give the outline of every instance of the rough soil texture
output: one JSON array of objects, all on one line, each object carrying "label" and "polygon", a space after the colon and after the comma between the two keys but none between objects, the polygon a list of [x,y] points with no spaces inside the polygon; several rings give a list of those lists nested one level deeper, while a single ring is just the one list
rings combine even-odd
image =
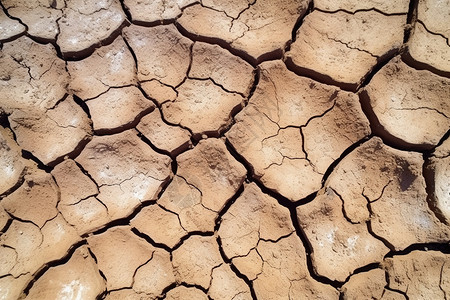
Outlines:
[{"label": "rough soil texture", "polygon": [[93,0],[0,0],[0,300],[33,299],[105,299],[109,300],[184,299],[246,300],[251,299],[385,299],[450,299],[450,2],[434,0],[389,1],[323,0]]}]

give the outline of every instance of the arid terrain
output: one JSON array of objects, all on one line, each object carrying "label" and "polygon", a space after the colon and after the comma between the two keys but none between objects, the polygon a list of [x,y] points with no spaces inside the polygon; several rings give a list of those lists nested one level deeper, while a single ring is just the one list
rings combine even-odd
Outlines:
[{"label": "arid terrain", "polygon": [[0,300],[32,299],[89,300],[185,299],[245,300],[314,299],[450,300],[450,0],[0,0]]}]

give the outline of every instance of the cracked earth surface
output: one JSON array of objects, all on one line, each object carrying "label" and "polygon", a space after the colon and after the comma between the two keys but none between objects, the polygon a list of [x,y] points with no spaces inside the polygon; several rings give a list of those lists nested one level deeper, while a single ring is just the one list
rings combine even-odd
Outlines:
[{"label": "cracked earth surface", "polygon": [[337,0],[48,0],[0,0],[0,299],[188,299],[450,299],[450,2],[446,0]]}]

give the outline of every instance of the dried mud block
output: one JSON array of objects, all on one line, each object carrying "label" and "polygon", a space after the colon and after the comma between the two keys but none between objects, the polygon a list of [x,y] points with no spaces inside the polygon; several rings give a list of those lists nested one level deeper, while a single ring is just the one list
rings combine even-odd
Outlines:
[{"label": "dried mud block", "polygon": [[332,109],[320,118],[311,119],[307,126],[301,129],[304,137],[304,147],[305,151],[308,155],[308,159],[313,165],[316,171],[322,174],[325,174],[330,165],[350,146],[367,136],[371,133],[370,124],[362,110],[358,97],[354,94],[349,92],[339,91],[336,96],[335,103]]},{"label": "dried mud block", "polygon": [[166,209],[175,213],[179,216],[181,225],[187,232],[197,231],[201,231],[205,232],[210,231],[214,231],[215,221],[218,213],[208,209],[202,205],[202,196],[200,191],[195,187],[189,184],[186,180],[176,175],[157,202]]},{"label": "dried mud block", "polygon": [[181,14],[183,9],[187,6],[195,2],[195,0],[168,0],[170,1],[163,0],[149,1],[129,0],[125,0],[124,3],[126,7],[129,11],[131,15],[133,22],[138,23],[151,23],[151,24],[175,19]]},{"label": "dried mud block", "polygon": [[178,286],[173,289],[167,292],[165,299],[170,300],[187,300],[192,299],[201,300],[205,300],[209,299],[207,295],[201,290],[197,288],[193,287]]},{"label": "dried mud block", "polygon": [[227,92],[210,80],[199,80],[187,79],[181,86],[177,88],[178,94],[177,98],[173,101],[165,102],[162,106],[162,112],[165,118],[168,122],[189,128],[194,134],[199,135],[205,134],[209,135],[218,136],[230,123],[232,119],[232,115],[242,104],[244,99],[241,95],[234,93]]},{"label": "dried mud block", "polygon": [[253,183],[246,185],[242,194],[224,215],[218,233],[224,253],[245,277],[252,281],[258,299],[279,299],[305,297],[311,297],[319,299],[338,299],[338,292],[330,286],[323,285],[310,278],[306,263],[306,255],[305,250],[298,237],[293,233],[295,230],[291,222],[289,210],[280,206],[276,200],[264,193]]},{"label": "dried mud block", "polygon": [[414,30],[408,44],[408,53],[417,62],[430,66],[434,69],[442,72],[449,73],[450,71],[450,47],[446,39],[441,35],[428,32],[421,22],[416,22]]},{"label": "dried mud block", "polygon": [[[8,129],[0,127],[0,178],[3,178],[0,182],[0,195],[6,194],[19,183],[24,174],[27,163],[21,156],[21,149],[14,140],[12,132]],[[0,228],[2,227],[0,224]]]},{"label": "dried mud block", "polygon": [[26,30],[25,26],[20,23],[19,21],[12,19],[7,16],[3,10],[1,10],[0,13],[0,41],[4,41],[7,40],[12,39],[21,34]]},{"label": "dried mud block", "polygon": [[139,89],[133,86],[126,87],[109,89],[107,92],[94,99],[87,101],[86,103],[89,109],[93,123],[94,132],[112,132],[124,129],[132,126],[138,122],[140,117],[153,110],[155,106],[152,101],[146,99]]},{"label": "dried mud block", "polygon": [[386,289],[385,289],[383,294],[381,300],[406,300],[407,298],[402,294],[398,292]]},{"label": "dried mud block", "polygon": [[153,112],[143,117],[136,127],[136,129],[146,137],[157,148],[168,152],[173,157],[184,151],[193,145],[190,140],[191,136],[190,132],[182,127],[169,125],[162,120],[160,110],[156,108]]},{"label": "dried mud block", "polygon": [[135,228],[140,232],[148,236],[157,243],[160,243],[172,248],[180,242],[181,238],[187,234],[181,225],[178,216],[174,213],[167,211],[156,205],[152,205],[142,209],[138,215],[130,221],[130,225]]},{"label": "dried mud block", "polygon": [[344,282],[348,276],[352,274],[354,270],[369,264],[382,261],[384,256],[389,250],[381,241],[373,237],[369,232],[366,223],[354,224],[347,220],[343,212],[342,205],[342,201],[331,188],[326,190],[319,192],[320,195],[313,201],[297,208],[298,221],[310,243],[313,251],[312,258],[314,268],[317,273],[330,279]]},{"label": "dried mud block", "polygon": [[[358,99],[353,95],[296,75],[288,70],[281,62],[265,62],[260,65],[261,71],[260,81],[253,95],[248,104],[235,118],[235,125],[225,134],[233,146],[246,160],[254,169],[255,176],[266,186],[293,201],[303,198],[320,189],[322,177],[330,163],[339,157],[346,148],[369,133],[369,126],[359,106]],[[306,154],[303,150],[303,143],[307,152],[311,159],[307,159]],[[320,148],[323,153],[314,149]],[[301,129],[305,134],[303,139]]]},{"label": "dried mud block", "polygon": [[305,250],[300,240],[295,234],[292,234],[277,241],[261,241],[257,248],[263,262],[263,266],[261,274],[253,281],[253,285],[257,299],[297,299],[301,298],[310,299],[333,299],[337,300],[340,294],[330,285],[326,285],[318,282],[310,277],[306,264],[306,257]]},{"label": "dried mud block", "polygon": [[190,40],[184,37],[179,33],[174,25],[164,25],[148,28],[131,25],[130,27],[124,28],[123,32],[124,36],[136,55],[138,68],[138,78],[140,81],[156,79],[163,83],[174,87],[180,84],[185,78],[190,62],[190,50],[192,43]]},{"label": "dried mud block", "polygon": [[395,256],[391,258],[387,258],[385,264],[389,279],[389,288],[400,291],[406,295],[410,299],[446,299],[450,286],[448,279],[450,274],[450,255],[435,251],[414,251],[408,254]]},{"label": "dried mud block", "polygon": [[387,283],[385,277],[386,275],[384,270],[380,269],[374,269],[369,271],[353,275],[343,286],[341,290],[343,294],[342,300],[374,299],[384,299],[385,287]]},{"label": "dried mud block", "polygon": [[156,249],[143,239],[133,234],[128,226],[112,227],[105,232],[97,235],[91,236],[87,239],[89,246],[96,258],[99,269],[106,276],[106,285],[108,290],[118,289],[132,286],[136,270],[150,260],[155,250]]},{"label": "dried mud block", "polygon": [[210,287],[211,281],[211,275],[214,269],[224,263],[221,257],[216,239],[214,236],[202,236],[194,235],[185,240],[181,246],[172,252],[172,264],[174,268],[174,272],[177,282],[184,282],[190,285],[197,285],[207,289]]},{"label": "dried mud block", "polygon": [[162,296],[164,290],[169,286],[175,282],[175,278],[171,261],[170,254],[164,250],[160,249],[156,249],[153,254],[151,260],[144,265],[138,268],[134,276],[133,289],[138,293],[144,293],[148,299],[155,299]]},{"label": "dried mud block", "polygon": [[154,200],[159,192],[163,184],[169,179],[171,172],[170,167],[171,159],[167,156],[156,153],[150,147],[137,137],[135,130],[129,130],[118,134],[103,136],[96,136],[86,146],[76,160],[91,176],[99,186],[100,193],[97,197],[107,208],[111,219],[121,218],[127,216],[144,200]]},{"label": "dried mud block", "polygon": [[450,139],[447,139],[442,145],[436,148],[426,165],[425,173],[425,177],[428,181],[427,183],[430,190],[429,200],[439,218],[443,220],[448,225],[450,225],[450,184],[449,180],[450,176]]},{"label": "dried mud block", "polygon": [[58,205],[58,209],[64,217],[66,221],[76,229],[79,235],[83,235],[87,233],[92,232],[102,227],[111,221],[108,212],[108,208],[95,197],[90,197],[73,204],[66,205],[59,203]]},{"label": "dried mud block", "polygon": [[360,10],[367,10],[376,9],[386,14],[407,14],[409,7],[409,1],[405,0],[395,1],[366,0],[363,1],[357,0],[315,0],[314,3],[314,7],[323,11],[334,12],[341,10],[354,13]]},{"label": "dried mud block", "polygon": [[273,54],[280,55],[287,42],[291,40],[292,29],[295,25],[298,19],[306,13],[309,1],[298,0],[294,1],[279,0],[275,1],[268,0],[248,2],[246,1],[219,1],[211,0],[209,1],[203,1],[203,6],[199,4],[190,6],[184,9],[182,16],[177,21],[182,27],[192,35],[199,36],[205,39],[214,39],[228,44],[237,51],[245,53],[253,62],[258,62],[267,57],[273,56]]},{"label": "dried mud block", "polygon": [[33,285],[25,299],[56,299],[60,298],[75,299],[94,299],[105,290],[105,284],[103,279],[100,274],[94,259],[90,255],[86,246],[82,246],[75,251],[67,263],[53,267],[46,271]]},{"label": "dried mud block", "polygon": [[66,93],[66,87],[68,83],[68,75],[65,69],[65,62],[56,56],[56,52],[51,44],[44,45],[36,43],[27,37],[22,37],[9,43],[5,43],[0,53],[0,103],[2,103],[1,109],[9,114],[15,109],[40,110],[44,110],[52,108],[63,98]]},{"label": "dried mud block", "polygon": [[238,299],[243,300],[248,299],[252,299],[249,288],[245,282],[245,281],[237,277],[228,264],[224,264],[214,269],[213,269],[211,277],[212,277],[210,287],[208,291],[208,295],[213,299],[220,299],[227,300]]},{"label": "dried mud block", "polygon": [[343,88],[351,90],[356,90],[368,74],[382,57],[398,49],[403,44],[404,27],[406,23],[406,15],[387,16],[375,11],[362,11],[351,14],[341,11],[331,14],[315,11],[306,17],[302,25],[298,31],[296,40],[287,54],[287,61],[294,69],[332,84],[338,85]]},{"label": "dried mud block", "polygon": [[165,102],[168,101],[173,101],[177,98],[177,93],[175,89],[174,88],[164,84],[155,79],[152,80],[139,83],[141,87],[148,96],[149,98],[153,99],[160,105]]},{"label": "dried mud block", "polygon": [[117,31],[126,19],[119,0],[110,0],[94,2],[86,2],[83,0],[73,0],[68,2],[62,17],[57,21],[60,31],[57,38],[57,42],[63,54],[69,56],[76,56],[91,49],[111,36],[116,31]]},{"label": "dried mud block", "polygon": [[72,96],[68,96],[64,101],[60,102],[53,108],[48,110],[44,113],[37,111],[29,111],[15,110],[9,117],[11,127],[15,134],[18,144],[24,149],[30,152],[45,164],[51,164],[67,155],[69,155],[78,149],[79,145],[86,142],[91,136],[92,132],[90,120],[81,107],[74,102]]},{"label": "dried mud block", "polygon": [[74,94],[84,100],[94,98],[105,92],[111,87],[119,87],[136,83],[136,67],[134,59],[122,37],[119,36],[111,45],[100,47],[90,56],[80,61],[67,61],[67,68],[71,78],[69,87]]},{"label": "dried mud block", "polygon": [[411,244],[448,241],[450,236],[450,228],[439,221],[434,212],[428,206],[424,179],[422,173],[423,160],[421,153],[408,152],[397,150],[384,145],[379,138],[373,138],[357,148],[342,160],[330,175],[324,186],[333,189],[342,199],[344,213],[350,221],[362,223],[370,220],[372,232],[377,236],[381,237],[397,250],[403,250]]},{"label": "dried mud block", "polygon": [[233,259],[242,256],[247,256],[251,250],[255,248],[261,239],[275,241],[282,237],[290,234],[295,231],[291,221],[288,209],[283,207],[273,198],[265,194],[258,188],[256,184],[252,183],[244,186],[244,191],[240,196],[224,215],[221,221],[221,225],[218,232],[222,245],[224,253],[228,258]]},{"label": "dried mud block", "polygon": [[448,21],[450,14],[450,0],[419,0],[418,5],[417,18],[424,24],[429,31],[435,34],[439,34],[443,36],[448,39],[450,36],[450,27]]},{"label": "dried mud block", "polygon": [[16,278],[11,275],[5,276],[0,278],[0,292],[2,296],[2,300],[15,300],[19,299],[22,295],[23,291],[32,278],[32,274],[24,274]]},{"label": "dried mud block", "polygon": [[2,205],[0,203],[0,232],[3,232],[10,219],[10,215],[6,212]]},{"label": "dried mud block", "polygon": [[132,289],[127,288],[127,289],[116,290],[108,292],[104,299],[107,300],[144,300],[148,299],[145,294],[141,294],[137,293]]},{"label": "dried mud block", "polygon": [[65,6],[65,0],[46,1],[32,0],[34,1],[26,0],[6,0],[1,2],[11,16],[18,18],[28,27],[27,33],[34,37],[44,40],[55,40],[57,35],[59,32],[57,21],[63,14],[62,10]]},{"label": "dried mud block", "polygon": [[14,261],[14,265],[6,274],[3,269],[1,276],[9,274],[15,277],[28,273],[32,275],[40,269],[46,264],[52,261],[60,259],[66,255],[70,247],[77,243],[80,239],[74,228],[67,224],[61,215],[57,215],[56,217],[46,223],[41,229],[32,223],[13,220],[11,225],[5,233],[0,236],[0,248],[6,247],[15,250],[16,257]]},{"label": "dried mud block", "polygon": [[371,106],[380,124],[388,134],[406,143],[423,146],[430,148],[438,143],[450,127],[450,103],[446,100],[450,99],[450,80],[436,75],[428,71],[411,69],[397,57],[385,66],[374,76],[369,84],[365,89]]},{"label": "dried mud block", "polygon": [[223,141],[219,139],[211,138],[205,140],[201,140],[195,148],[180,155],[177,158],[178,167],[177,174],[158,201],[163,207],[179,215],[182,227],[188,231],[214,231],[215,219],[219,213],[241,186],[245,178],[246,172],[245,167],[240,164],[227,150]]},{"label": "dried mud block", "polygon": [[211,79],[217,84],[222,86],[227,91],[239,93],[247,97],[251,89],[254,78],[252,66],[240,58],[231,54],[231,53],[217,45],[212,45],[200,42],[196,42],[193,47],[192,51],[193,59],[191,68],[189,72],[189,77],[203,79]]},{"label": "dried mud block", "polygon": [[60,190],[60,204],[69,205],[75,204],[81,200],[98,194],[98,188],[95,182],[94,182],[85,174],[83,172],[73,159],[67,159],[56,166],[51,172]]},{"label": "dried mud block", "polygon": [[36,168],[27,172],[24,177],[24,181],[19,188],[9,195],[2,199],[1,203],[3,207],[7,212],[20,220],[29,221],[40,227],[41,227],[49,220],[55,217],[58,213],[56,206],[59,200],[59,192],[58,187],[50,174]]}]

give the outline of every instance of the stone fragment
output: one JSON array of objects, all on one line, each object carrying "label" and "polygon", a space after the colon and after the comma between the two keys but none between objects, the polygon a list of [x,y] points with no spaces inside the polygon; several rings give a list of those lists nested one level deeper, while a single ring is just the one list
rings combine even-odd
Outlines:
[{"label": "stone fragment", "polygon": [[52,2],[47,1],[13,0],[6,0],[1,2],[11,16],[18,18],[28,27],[27,33],[32,36],[45,41],[54,40],[59,32],[57,21],[63,15],[62,10],[65,6],[64,0],[56,0]]},{"label": "stone fragment", "polygon": [[187,79],[181,86],[177,88],[178,96],[175,101],[165,102],[162,106],[162,112],[165,118],[168,122],[189,128],[194,134],[199,135],[207,134],[208,135],[218,136],[232,121],[232,114],[242,106],[244,98],[241,95],[227,92],[210,80],[199,80]]},{"label": "stone fragment", "polygon": [[248,1],[213,1],[204,1],[204,6],[199,4],[190,6],[183,10],[183,14],[177,21],[185,30],[194,35],[206,38],[217,39],[229,44],[232,48],[244,53],[252,62],[256,63],[268,57],[275,55],[280,55],[287,42],[291,40],[292,29],[299,18],[305,14],[308,6],[308,1],[297,0],[293,1],[278,0],[274,1],[270,0],[254,1],[250,3],[244,3]]},{"label": "stone fragment", "polygon": [[422,173],[423,158],[420,153],[400,151],[384,145],[380,138],[372,138],[357,148],[340,162],[328,178],[325,187],[333,189],[343,200],[343,209],[347,218],[354,223],[370,221],[371,228],[375,235],[381,237],[397,250],[403,250],[411,244],[448,241],[450,234],[450,228],[442,223],[438,219],[428,206],[424,179]]},{"label": "stone fragment", "polygon": [[3,178],[0,182],[0,195],[7,193],[13,187],[18,184],[25,171],[26,163],[24,159],[22,159],[21,152],[20,148],[14,140],[12,132],[8,129],[0,127],[0,178]]},{"label": "stone fragment", "polygon": [[170,1],[163,0],[149,1],[129,0],[125,0],[124,3],[126,7],[130,12],[132,19],[134,23],[149,23],[151,24],[175,19],[181,14],[183,9],[187,6],[195,2],[195,0],[168,0]]},{"label": "stone fragment", "polygon": [[170,249],[180,242],[181,238],[188,233],[181,226],[178,216],[174,213],[167,211],[156,205],[144,207],[137,216],[131,220],[130,225],[135,228],[140,232],[145,234],[157,243],[166,244]]},{"label": "stone fragment", "polygon": [[[17,255],[14,266],[8,273],[16,277],[29,273],[31,276],[49,262],[60,259],[67,254],[68,249],[80,240],[80,238],[74,228],[67,224],[59,213],[56,217],[46,223],[41,229],[32,223],[13,220],[7,231],[0,236],[0,247],[8,247],[15,250]],[[0,276],[7,275],[2,273]]]},{"label": "stone fragment", "polygon": [[63,54],[67,56],[77,56],[91,50],[91,49],[110,37],[115,32],[119,29],[126,19],[119,0],[112,0],[100,1],[93,3],[89,3],[82,0],[73,0],[68,2],[63,15],[57,22],[60,31],[57,38],[57,42]]},{"label": "stone fragment", "polygon": [[97,186],[79,167],[74,160],[68,159],[55,166],[56,167],[51,172],[60,190],[60,204],[70,205],[78,202],[91,196],[97,195],[99,191]]},{"label": "stone fragment", "polygon": [[3,207],[7,212],[20,220],[30,221],[41,228],[47,221],[55,217],[58,213],[56,206],[59,200],[59,192],[58,187],[52,177],[44,171],[37,169],[30,171],[24,176],[24,181],[20,187],[12,193],[2,199],[1,203]]},{"label": "stone fragment", "polygon": [[67,263],[53,267],[46,271],[33,285],[25,299],[56,299],[60,298],[75,299],[94,299],[105,290],[105,283],[99,272],[96,264],[94,260],[90,255],[86,246],[82,246],[81,248],[77,249]]},{"label": "stone fragment", "polygon": [[243,280],[237,277],[235,273],[231,270],[230,266],[226,264],[222,264],[222,265],[214,269],[213,269],[211,277],[211,285],[208,291],[208,295],[213,299],[220,299],[227,300],[238,299],[242,300],[247,299],[252,299],[249,288]]},{"label": "stone fragment", "polygon": [[23,33],[26,29],[24,25],[23,25],[17,20],[12,19],[7,16],[3,10],[0,10],[0,41],[3,41],[13,39],[17,36]]},{"label": "stone fragment", "polygon": [[172,252],[172,264],[174,268],[174,273],[178,282],[184,282],[191,285],[197,285],[207,289],[210,287],[211,281],[211,275],[214,269],[221,265],[223,263],[215,237],[211,236],[202,236],[194,235],[185,240],[181,246]]},{"label": "stone fragment", "polygon": [[450,183],[448,179],[450,176],[450,139],[447,139],[444,143],[435,149],[434,153],[426,167],[425,172],[426,180],[427,178],[432,181],[427,183],[431,191],[429,199],[437,215],[446,222],[447,225],[450,225]]},{"label": "stone fragment", "polygon": [[343,286],[341,290],[343,294],[343,300],[371,299],[381,299],[385,292],[384,288],[386,285],[385,271],[381,269],[374,269],[369,271],[353,275]]},{"label": "stone fragment", "polygon": [[6,226],[7,225],[10,218],[9,214],[7,213],[1,204],[0,205],[0,232],[3,232]]},{"label": "stone fragment", "polygon": [[163,121],[159,109],[155,109],[154,111],[143,117],[136,127],[136,129],[146,137],[157,148],[168,152],[173,157],[186,150],[192,146],[191,139],[191,135],[189,131],[178,126],[171,126]]},{"label": "stone fragment", "polygon": [[300,240],[295,234],[288,209],[279,205],[276,200],[262,193],[256,185],[253,183],[245,186],[242,194],[223,216],[218,233],[224,253],[232,262],[238,270],[253,282],[253,287],[258,299],[296,299],[300,297],[322,299],[338,299],[338,292],[330,286],[324,285],[315,281],[310,277],[306,262],[306,255],[305,250]]},{"label": "stone fragment", "polygon": [[89,246],[96,258],[99,269],[106,276],[106,285],[108,290],[118,289],[132,286],[134,275],[137,269],[151,259],[154,252],[155,248],[145,241],[132,233],[129,227],[125,226],[111,228],[105,232],[97,235],[91,236],[87,239]]},{"label": "stone fragment", "polygon": [[398,292],[386,289],[385,289],[383,294],[381,300],[406,300],[407,298],[402,294]]},{"label": "stone fragment", "polygon": [[166,288],[175,282],[175,277],[173,273],[173,270],[169,253],[161,249],[156,249],[153,254],[151,260],[144,265],[138,268],[134,277],[133,289],[138,293],[145,293],[146,296],[152,299],[155,299],[161,296],[165,288]]},{"label": "stone fragment", "polygon": [[165,102],[168,101],[173,101],[177,98],[177,93],[175,89],[162,83],[155,79],[149,81],[141,82],[140,85],[149,98],[153,99],[160,105]]},{"label": "stone fragment", "polygon": [[450,74],[450,56],[449,45],[446,38],[440,35],[428,32],[422,22],[416,22],[414,30],[408,44],[408,52],[412,59],[419,62],[419,67],[423,68],[423,67],[428,65],[433,71],[437,70],[446,74]]},{"label": "stone fragment", "polygon": [[376,9],[386,14],[407,14],[409,7],[409,1],[405,0],[396,1],[392,2],[388,1],[370,0],[358,1],[360,0],[315,0],[314,3],[314,7],[323,11],[331,12],[335,12],[341,10],[354,13],[360,10],[367,10]]},{"label": "stone fragment", "polygon": [[24,36],[20,38],[5,44],[0,52],[0,103],[2,103],[0,110],[10,114],[14,109],[33,110],[44,110],[52,108],[63,98],[66,93],[66,87],[68,83],[68,75],[65,69],[65,62],[56,56],[56,52],[51,44],[42,45],[31,40],[30,38]]},{"label": "stone fragment", "polygon": [[170,167],[171,159],[167,156],[156,153],[150,147],[137,137],[135,130],[129,130],[117,134],[105,136],[96,136],[90,142],[76,159],[76,160],[91,176],[99,186],[100,194],[96,197],[108,208],[108,212],[112,220],[127,216],[139,205],[141,201],[155,199],[160,190],[162,185],[168,180],[171,172]]},{"label": "stone fragment", "polygon": [[111,132],[118,131],[132,127],[138,122],[140,117],[155,109],[153,102],[148,99],[146,99],[139,89],[133,86],[117,88],[110,89],[105,93],[96,98],[86,102],[92,118],[94,131],[99,132]]},{"label": "stone fragment", "polygon": [[450,255],[435,251],[414,251],[406,255],[399,255],[391,258],[387,258],[385,264],[389,279],[389,288],[403,292],[409,299],[444,299],[448,296],[449,286],[447,278],[450,273]]},{"label": "stone fragment", "polygon": [[[369,124],[361,110],[356,96],[296,75],[288,70],[281,62],[265,62],[260,65],[261,73],[258,85],[248,104],[235,118],[235,124],[225,135],[239,154],[243,156],[253,168],[256,177],[267,187],[281,194],[292,201],[301,199],[320,189],[323,175],[330,164],[341,155],[346,148],[369,134]],[[316,152],[317,147],[322,150]]]},{"label": "stone fragment", "polygon": [[67,68],[71,78],[69,87],[74,94],[84,100],[94,98],[105,92],[111,87],[117,87],[129,85],[136,83],[136,67],[134,59],[122,37],[119,36],[111,45],[100,47],[90,56],[82,60],[76,61],[67,61]]},{"label": "stone fragment", "polygon": [[346,219],[342,207],[342,201],[331,188],[319,193],[315,200],[297,208],[298,221],[310,243],[313,251],[312,258],[314,268],[317,273],[330,279],[344,282],[348,276],[352,274],[355,269],[374,263],[381,262],[385,254],[389,252],[382,242],[373,237],[368,231],[366,223],[358,224],[353,224]]},{"label": "stone fragment", "polygon": [[90,120],[82,108],[75,103],[70,95],[66,99],[59,103],[53,108],[48,110],[44,113],[37,111],[29,111],[15,110],[9,117],[11,127],[15,134],[18,144],[24,149],[30,152],[45,164],[53,164],[65,156],[72,153],[91,136],[92,132]]},{"label": "stone fragment", "polygon": [[192,51],[193,59],[191,68],[189,72],[189,77],[201,79],[211,79],[217,84],[222,86],[226,90],[232,92],[236,92],[248,97],[248,95],[252,86],[254,76],[253,73],[253,67],[243,60],[217,45],[212,45],[200,42],[196,42],[193,47]]},{"label": "stone fragment", "polygon": [[218,232],[225,255],[231,259],[236,257],[245,256],[258,245],[260,239],[273,241],[277,241],[281,237],[286,236],[295,231],[291,221],[288,209],[283,207],[273,198],[265,194],[258,188],[256,184],[252,183],[244,186],[244,191],[240,196],[224,215],[221,221],[221,225]]},{"label": "stone fragment", "polygon": [[314,11],[306,17],[297,33],[297,37],[290,50],[287,54],[288,63],[301,72],[309,74],[314,77],[349,90],[356,90],[382,57],[397,50],[403,43],[404,27],[406,20],[406,15],[387,16],[375,11],[361,11],[351,14],[341,11],[331,14],[318,11]]},{"label": "stone fragment", "polygon": [[174,87],[180,84],[185,77],[190,63],[190,50],[192,43],[190,40],[184,37],[179,33],[174,25],[163,25],[149,28],[132,25],[123,30],[124,36],[136,55],[138,68],[138,77],[139,81],[156,79],[162,83]]},{"label": "stone fragment", "polygon": [[207,295],[204,292],[197,288],[193,287],[178,286],[173,289],[168,292],[167,291],[166,298],[164,299],[171,300],[185,300],[192,299],[201,300],[205,300],[209,299]]},{"label": "stone fragment", "polygon": [[367,93],[373,111],[382,127],[391,135],[405,143],[423,146],[430,148],[438,143],[450,127],[450,105],[447,100],[450,96],[450,80],[436,75],[428,71],[422,70],[416,70],[403,63],[399,58],[395,58],[380,70],[372,79],[365,89]]},{"label": "stone fragment", "polygon": [[58,204],[58,209],[64,217],[66,221],[76,229],[79,235],[83,235],[101,228],[110,221],[107,207],[97,199],[94,197],[90,197],[73,204],[66,205],[62,204]]}]

